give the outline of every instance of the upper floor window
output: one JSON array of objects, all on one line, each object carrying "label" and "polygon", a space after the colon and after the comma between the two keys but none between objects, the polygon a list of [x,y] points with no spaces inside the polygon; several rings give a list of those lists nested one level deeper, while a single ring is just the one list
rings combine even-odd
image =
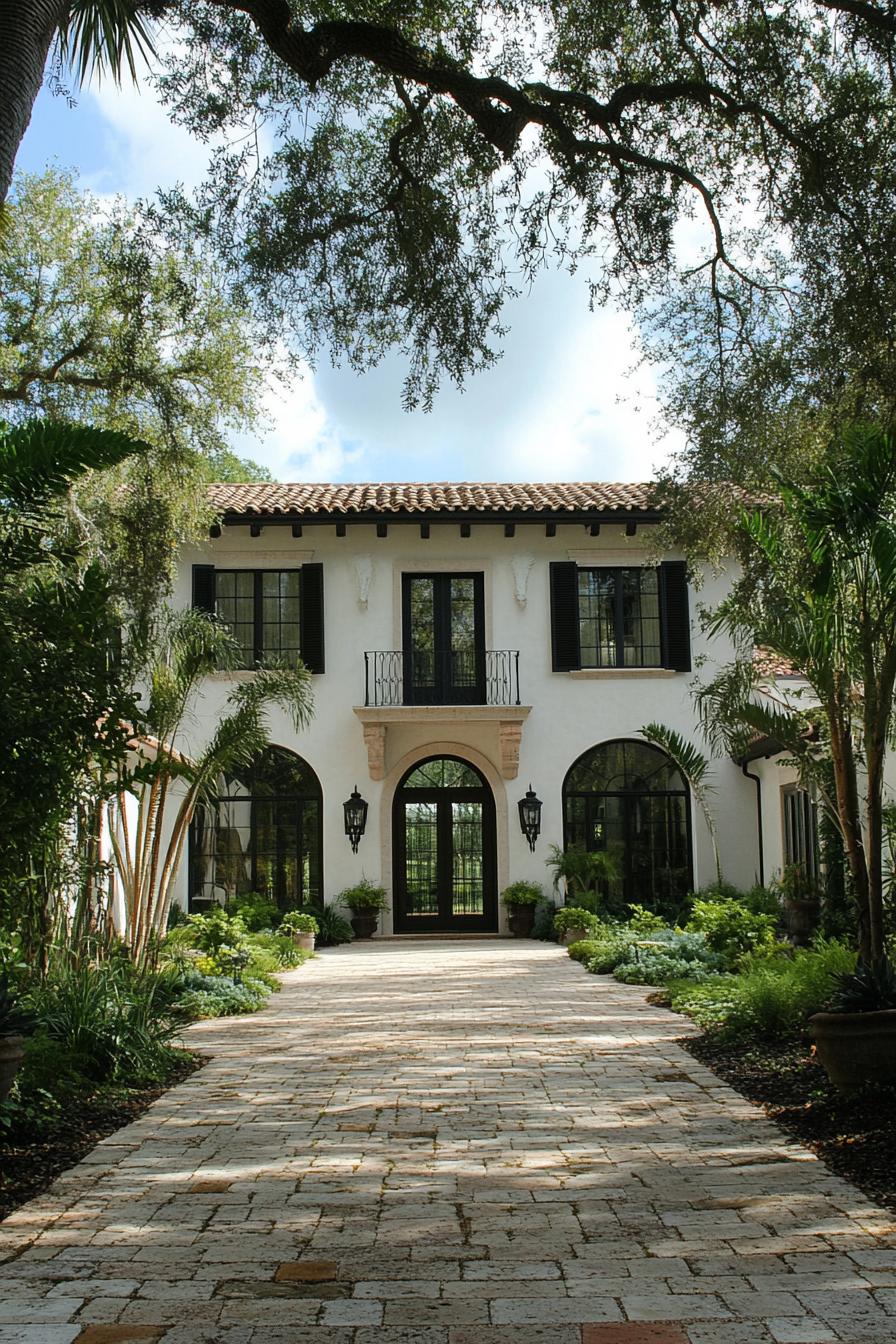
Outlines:
[{"label": "upper floor window", "polygon": [[313,672],[323,672],[324,665],[322,566],[307,564],[300,568],[279,570],[217,569],[212,566],[193,566],[193,605],[213,613],[231,631],[241,651],[240,666],[250,668],[265,662],[294,663],[300,659]]},{"label": "upper floor window", "polygon": [[665,562],[657,567],[579,567],[571,561],[551,564],[551,610],[553,671],[570,671],[585,668],[665,668],[682,671],[691,670],[690,631],[686,567],[684,562]]},{"label": "upper floor window", "polygon": [[580,667],[660,667],[662,663],[658,571],[654,568],[580,568],[578,574]]}]

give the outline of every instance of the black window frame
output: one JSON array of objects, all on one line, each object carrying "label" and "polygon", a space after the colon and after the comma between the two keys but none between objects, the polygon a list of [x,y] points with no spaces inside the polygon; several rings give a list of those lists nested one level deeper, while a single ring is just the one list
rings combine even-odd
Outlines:
[{"label": "black window frame", "polygon": [[[662,575],[658,566],[628,565],[588,565],[576,567],[576,587],[580,656],[579,665],[582,670],[622,670],[634,668],[660,669],[664,667],[663,610]],[[587,617],[583,616],[579,589],[580,577],[584,574],[614,575],[613,612],[613,627],[616,659],[614,663],[585,662],[583,658],[582,626]],[[621,576],[634,573],[639,576],[639,597],[641,588],[641,576],[648,572],[655,574],[656,586],[657,662],[627,662],[625,638],[625,582]],[[639,649],[644,650],[643,632],[642,637],[638,642]],[[643,616],[639,615],[638,622],[643,631]],[[601,647],[598,642],[595,646],[598,655]]]},{"label": "black window frame", "polygon": [[[295,597],[298,603],[297,624],[299,628],[299,642],[295,655],[295,662],[302,659],[301,640],[301,618],[302,604],[301,581],[301,566],[267,568],[229,567],[215,567],[213,579],[213,595],[214,611],[217,617],[224,624],[230,624],[218,613],[218,581],[221,576],[229,575],[238,576],[247,574],[253,576],[253,647],[252,662],[241,664],[241,670],[249,670],[264,663],[267,656],[264,649],[264,577],[270,575],[296,574],[299,590]],[[279,626],[283,624],[281,615]]]},{"label": "black window frame", "polygon": [[[200,832],[206,827],[217,828],[220,804],[237,803],[249,806],[249,844],[245,854],[249,867],[249,885],[251,890],[269,894],[281,910],[295,908],[296,904],[324,905],[324,864],[323,787],[319,776],[307,759],[286,748],[271,745],[261,754],[273,753],[294,758],[307,777],[306,786],[293,788],[279,794],[257,791],[254,768],[246,772],[246,792],[232,793],[233,779],[224,780],[224,792],[218,793],[198,809],[190,825],[188,836],[188,911],[200,911],[209,907],[212,899],[200,893],[208,886],[213,888],[222,884],[200,880],[199,843]],[[259,819],[260,809],[289,806],[295,809],[295,842],[297,889],[293,894],[263,892],[259,877]],[[313,828],[314,854],[310,864],[312,884],[316,873],[316,890],[304,886],[302,862],[306,812],[309,808],[314,810]],[[275,849],[266,851],[265,858],[274,853],[279,858],[283,852],[278,828]]]},{"label": "black window frame", "polygon": [[820,852],[818,832],[817,806],[810,793],[798,783],[781,786],[782,832],[782,848],[785,867],[798,867],[808,881],[817,882],[820,876]]}]

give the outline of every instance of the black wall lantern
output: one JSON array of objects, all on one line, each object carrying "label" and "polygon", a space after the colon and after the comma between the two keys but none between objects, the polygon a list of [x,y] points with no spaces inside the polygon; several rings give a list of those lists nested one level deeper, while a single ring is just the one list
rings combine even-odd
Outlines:
[{"label": "black wall lantern", "polygon": [[355,785],[351,797],[343,803],[345,826],[345,833],[349,838],[353,852],[357,853],[360,839],[365,831],[368,808],[368,802],[362,798]]},{"label": "black wall lantern", "polygon": [[534,852],[537,838],[541,828],[541,820],[542,802],[534,793],[530,783],[529,788],[524,798],[518,802],[521,829],[529,844],[530,849]]}]

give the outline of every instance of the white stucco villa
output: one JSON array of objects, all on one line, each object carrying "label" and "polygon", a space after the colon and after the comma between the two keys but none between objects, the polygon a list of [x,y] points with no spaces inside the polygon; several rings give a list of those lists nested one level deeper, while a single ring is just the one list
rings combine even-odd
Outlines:
[{"label": "white stucco villa", "polygon": [[[271,749],[247,777],[222,780],[218,806],[194,826],[189,861],[181,873],[179,899],[189,909],[256,889],[287,903],[328,900],[364,875],[389,890],[391,907],[380,933],[501,932],[507,925],[497,895],[512,879],[533,879],[549,888],[548,847],[577,841],[618,854],[626,897],[646,902],[710,882],[716,875],[710,836],[681,776],[667,758],[640,738],[641,726],[656,720],[699,743],[689,686],[696,665],[705,673],[732,656],[727,644],[705,641],[695,617],[695,600],[681,556],[670,554],[658,565],[649,542],[659,519],[645,484],[540,484],[213,485],[210,498],[220,517],[206,544],[184,554],[175,601],[211,610],[231,626],[245,652],[245,671],[208,677],[194,727],[197,742],[208,734],[233,682],[264,656],[300,656],[314,674],[315,718],[300,735],[273,713]],[[812,825],[794,826],[793,777],[762,756],[752,763],[717,762],[715,808],[725,878],[744,887],[791,861],[811,862]],[[345,833],[343,804],[356,788],[369,807],[356,853]],[[530,788],[542,802],[540,831],[532,846],[522,828],[519,804]],[[706,574],[699,601],[712,606],[725,592],[726,577]],[[812,805],[800,794],[800,817]]]}]

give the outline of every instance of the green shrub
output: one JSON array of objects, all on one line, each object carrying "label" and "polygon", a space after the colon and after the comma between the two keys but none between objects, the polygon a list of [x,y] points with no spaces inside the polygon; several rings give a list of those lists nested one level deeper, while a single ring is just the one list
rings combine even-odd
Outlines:
[{"label": "green shrub", "polygon": [[272,974],[278,971],[293,969],[299,966],[307,959],[309,954],[296,947],[291,937],[277,933],[259,933],[246,935],[246,944],[250,953],[250,959],[246,973],[251,976],[257,969]]},{"label": "green shrub", "polygon": [[384,887],[376,885],[364,876],[358,883],[341,891],[336,898],[336,902],[346,907],[354,914],[372,914],[388,910],[388,893]]},{"label": "green shrub", "polygon": [[506,905],[528,905],[535,906],[544,900],[544,890],[538,883],[524,880],[519,880],[512,883],[501,892],[501,900]]},{"label": "green shrub", "polygon": [[601,926],[595,915],[581,907],[573,906],[565,906],[555,911],[553,917],[553,926],[558,935],[563,935],[572,929],[581,928],[590,933],[596,933]]},{"label": "green shrub", "polygon": [[[215,905],[206,913],[189,915],[188,926],[192,931],[193,946],[215,959],[222,947],[236,948],[243,944],[245,939],[246,927],[241,917],[228,913],[223,907]],[[179,931],[175,931],[174,936],[177,937]]]},{"label": "green shrub", "polygon": [[159,1080],[169,1073],[175,1055],[169,1044],[179,1029],[170,1008],[176,993],[176,983],[171,974],[138,970],[123,962],[109,962],[96,966],[58,967],[48,979],[32,987],[28,1003],[35,1019],[38,1034],[54,1042],[83,1076],[93,1082],[130,1082]]},{"label": "green shrub", "polygon": [[282,935],[289,936],[296,934],[312,934],[316,936],[320,930],[319,923],[315,916],[298,911],[289,911],[283,917],[278,930]]},{"label": "green shrub", "polygon": [[683,979],[702,981],[725,967],[722,958],[710,949],[705,938],[701,933],[660,928],[646,938],[641,937],[629,942],[624,954],[612,970],[615,978],[625,983],[657,986]]},{"label": "green shrub", "polygon": [[280,923],[281,916],[277,904],[265,895],[255,891],[234,897],[226,907],[227,913],[238,917],[242,922],[245,929],[251,932],[271,931]]},{"label": "green shrub", "polygon": [[573,959],[583,964],[587,964],[594,955],[599,951],[601,944],[597,939],[584,939],[572,943],[567,947],[568,955]]},{"label": "green shrub", "polygon": [[697,986],[676,984],[671,987],[671,1005],[678,1011],[684,1012],[707,1031],[713,1031],[726,1038],[755,1037],[774,1039],[799,1033],[810,1016],[826,1007],[831,997],[836,977],[853,971],[856,955],[842,943],[819,941],[812,948],[795,950],[793,954],[748,958],[739,974],[721,976]]},{"label": "green shrub", "polygon": [[253,1013],[265,1005],[269,994],[269,985],[261,978],[247,977],[240,983],[224,976],[207,976],[196,973],[189,973],[182,978],[180,993],[176,1003],[177,1010],[188,1019],[207,1018]]},{"label": "green shrub", "polygon": [[322,947],[328,947],[351,942],[354,937],[354,933],[349,922],[337,911],[333,905],[327,905],[320,907],[307,905],[300,908],[301,912],[311,914],[319,924],[319,933],[317,937],[317,944]]},{"label": "green shrub", "polygon": [[547,942],[551,941],[556,942],[557,938],[554,922],[556,908],[552,900],[542,899],[535,908],[532,931],[531,936],[536,939]]},{"label": "green shrub", "polygon": [[720,900],[696,899],[687,929],[703,935],[709,948],[723,958],[728,969],[734,968],[742,957],[749,953],[769,947],[775,942],[776,915],[752,912],[738,900]]},{"label": "green shrub", "polygon": [[627,923],[628,928],[642,935],[646,935],[668,927],[666,921],[659,915],[638,904],[631,904],[627,907],[630,912],[630,917]]}]

